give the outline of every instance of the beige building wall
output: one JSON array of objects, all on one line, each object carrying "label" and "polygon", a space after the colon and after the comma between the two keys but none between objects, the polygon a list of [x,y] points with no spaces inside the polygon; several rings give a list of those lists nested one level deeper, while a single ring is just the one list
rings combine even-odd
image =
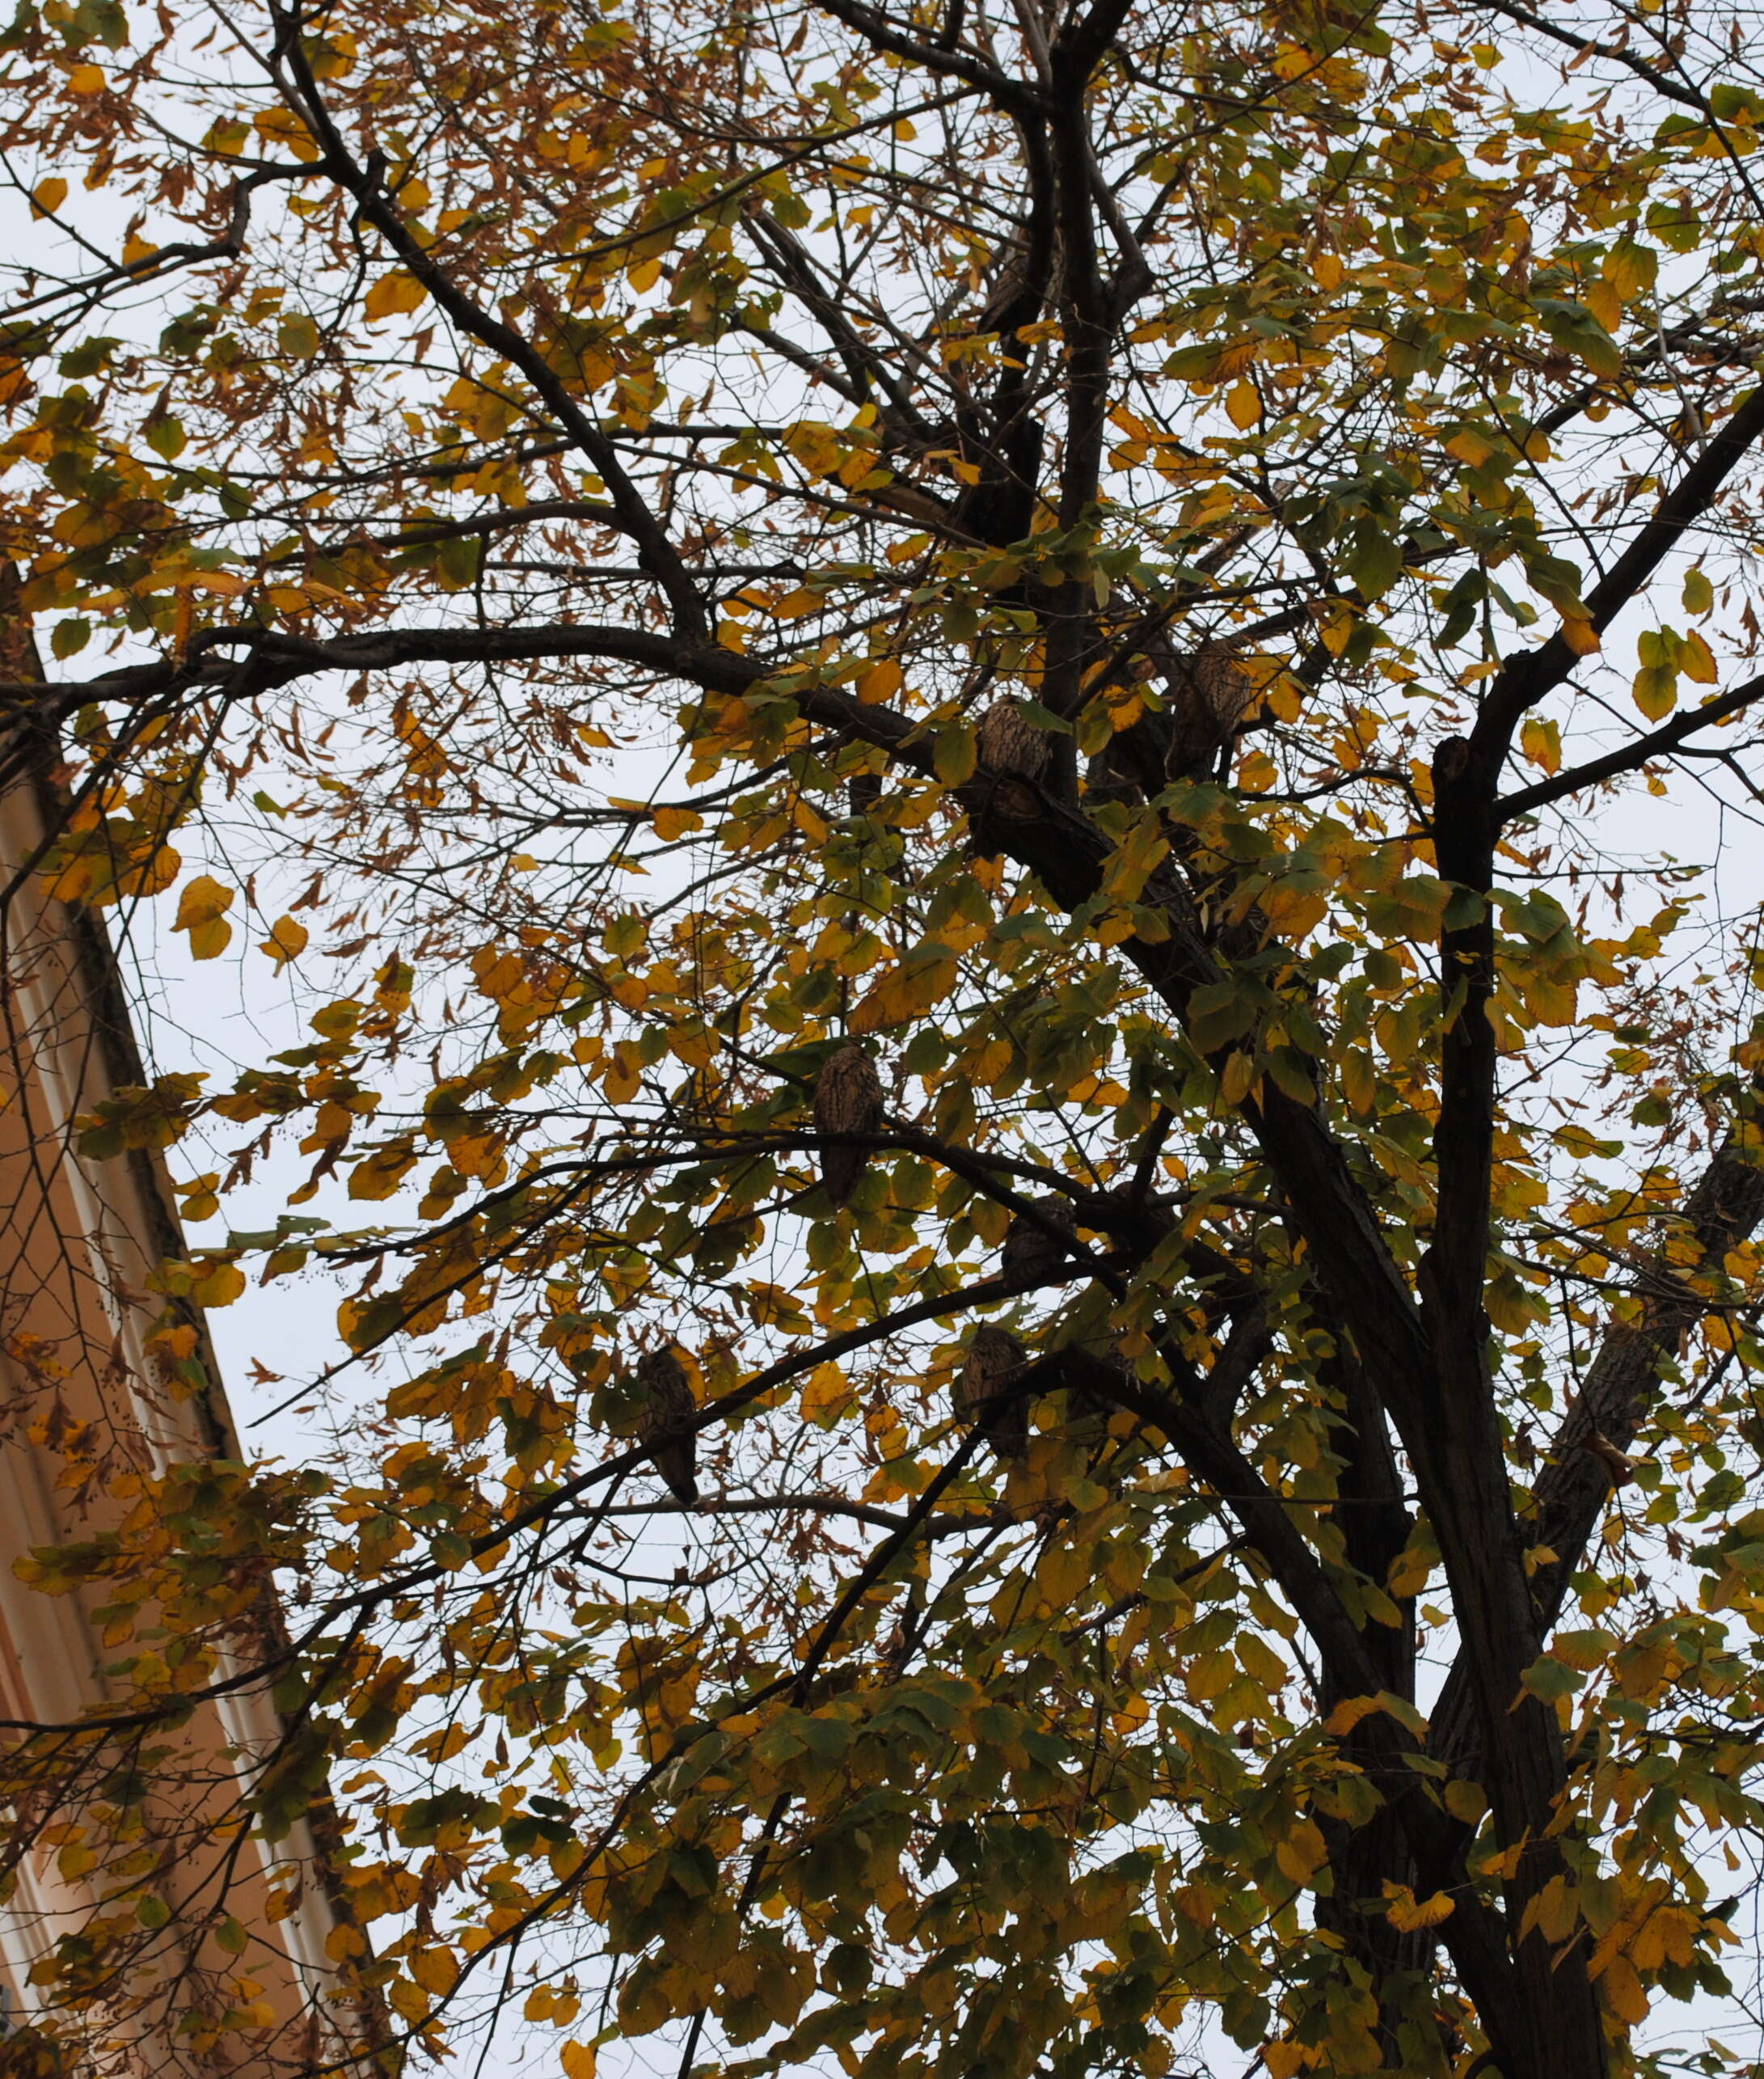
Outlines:
[{"label": "beige building wall", "polygon": [[[32,867],[60,804],[41,767],[0,792],[0,1718],[70,1726],[112,1701],[95,1594],[48,1595],[16,1578],[14,1562],[33,1548],[88,1539],[118,1521],[123,1507],[99,1479],[81,1490],[61,1483],[69,1456],[53,1447],[74,1435],[74,1456],[152,1474],[196,1456],[243,1457],[204,1335],[209,1390],[181,1400],[166,1392],[141,1342],[159,1304],[146,1290],[156,1264],[183,1251],[167,1179],[157,1158],[137,1151],[97,1162],[78,1153],[73,1122],[141,1075],[110,949],[96,915],[51,899]],[[65,2064],[81,2073],[285,2075],[331,2069],[340,2054],[380,2035],[373,2014],[345,1993],[327,1950],[338,1922],[340,1893],[312,1827],[302,1825],[272,1849],[238,1826],[238,1798],[284,1730],[264,1691],[251,1686],[201,1705],[175,1739],[184,1788],[148,1809],[164,1867],[154,1881],[170,1912],[122,1984],[107,1984],[82,2018],[56,2007],[53,1991],[32,1983],[32,1964],[103,1910],[103,1858],[88,1873],[52,1837],[23,1851],[11,1903],[0,1907],[0,1963],[10,2035],[0,2038],[0,2073],[32,2068],[36,2029],[49,2022],[88,2039]],[[186,2000],[164,1989],[177,1973],[254,2022],[205,2041],[167,2025]],[[33,1810],[11,1812],[14,1844],[50,1827],[81,1824],[79,1809]],[[272,1897],[289,1891],[293,1908],[272,1920]],[[23,1735],[0,1730],[0,1747],[15,1749]]]}]

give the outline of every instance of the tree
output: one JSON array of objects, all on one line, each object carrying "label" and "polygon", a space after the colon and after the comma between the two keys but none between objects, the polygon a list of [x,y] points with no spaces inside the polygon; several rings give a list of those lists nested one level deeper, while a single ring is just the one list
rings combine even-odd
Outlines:
[{"label": "tree", "polygon": [[[333,1772],[373,1950],[353,1957],[420,2061],[513,2004],[584,2072],[596,2043],[654,2032],[684,2073],[1160,2073],[1223,2030],[1275,2075],[1385,2068],[1567,2079],[1666,2067],[1644,2029],[1654,2002],[1720,1988],[1763,1743],[1758,1130],[1756,909],[1706,904],[1649,801],[1750,817],[1756,781],[1760,81],[1752,18],[1699,0],[1579,6],[821,0],[509,0],[191,8],[24,0],[6,41],[6,165],[35,213],[8,332],[6,538],[49,672],[11,678],[15,777],[53,736],[65,812],[35,873],[68,901],[172,923],[197,961],[239,948],[276,1044],[213,1088],[179,1056],[84,1124],[90,1157],[175,1144],[198,1222],[279,1149],[307,1157],[277,1229],[189,1248],[144,1299],[167,1391],[200,1383],[189,1311],[281,1277],[343,1275],[344,1356],[305,1399],[372,1391],[328,1457],[147,1481],[119,1536],[36,1562],[39,1585],[107,1584],[126,1705],[81,1735],[15,1725],[8,1765],[138,1892],[129,1811],[167,1787],[153,1729],[227,1684],[273,1680],[289,1732],[249,1802],[272,1838]],[[195,1977],[141,1975],[172,1936],[116,1912],[43,1966],[73,2039],[132,2001],[196,1999]],[[289,1628],[240,1632],[275,1574]]]}]

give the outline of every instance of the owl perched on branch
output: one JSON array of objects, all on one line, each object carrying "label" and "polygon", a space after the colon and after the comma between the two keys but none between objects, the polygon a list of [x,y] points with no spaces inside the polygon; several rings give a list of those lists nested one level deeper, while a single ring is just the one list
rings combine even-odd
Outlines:
[{"label": "owl perched on branch", "polygon": [[1049,746],[1047,737],[1028,720],[1019,702],[1007,699],[995,702],[980,718],[976,732],[976,748],[980,764],[992,771],[1032,780],[1040,777],[1049,763]]},{"label": "owl perched on branch", "polygon": [[1011,1332],[990,1324],[977,1329],[969,1343],[965,1359],[953,1383],[952,1401],[958,1420],[977,1427],[1001,1463],[1020,1462],[1027,1450],[1028,1413],[1026,1399],[1014,1386],[1027,1359],[1023,1346]]},{"label": "owl perched on branch", "polygon": [[[813,1122],[820,1133],[874,1134],[882,1124],[883,1095],[880,1076],[868,1054],[855,1042],[849,1041],[824,1063],[817,1081],[813,1102]],[[843,1207],[849,1202],[867,1166],[870,1151],[859,1147],[830,1145],[822,1147],[821,1159],[822,1183],[834,1206]]]},{"label": "owl perched on branch", "polygon": [[1209,641],[1188,655],[1174,658],[1165,683],[1173,698],[1171,708],[1174,739],[1166,763],[1171,776],[1206,770],[1221,750],[1234,740],[1255,696],[1256,685],[1235,649],[1225,642]]},{"label": "owl perched on branch", "polygon": [[696,1416],[697,1405],[684,1367],[673,1351],[665,1348],[648,1352],[639,1360],[635,1374],[641,1403],[636,1435],[648,1451],[653,1465],[674,1496],[686,1504],[694,1504],[699,1497],[695,1476],[697,1437],[689,1426]]},{"label": "owl perched on branch", "polygon": [[1069,1201],[1051,1194],[1034,1202],[1039,1219],[1022,1213],[1013,1216],[1005,1232],[1000,1266],[1004,1277],[1014,1282],[1043,1279],[1069,1262],[1076,1238],[1076,1218]]},{"label": "owl perched on branch", "polygon": [[1165,641],[1152,645],[1147,653],[1163,682],[1163,712],[1148,711],[1096,752],[1087,769],[1087,797],[1096,806],[1112,800],[1137,807],[1173,780],[1201,776],[1215,768],[1221,754],[1236,741],[1257,699],[1258,679],[1239,651],[1231,643],[1211,640],[1186,653]]}]

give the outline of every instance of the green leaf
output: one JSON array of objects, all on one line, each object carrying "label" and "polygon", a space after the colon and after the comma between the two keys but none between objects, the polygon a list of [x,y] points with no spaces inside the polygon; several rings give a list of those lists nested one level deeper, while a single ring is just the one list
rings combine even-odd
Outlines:
[{"label": "green leaf", "polygon": [[1621,374],[1623,358],[1614,340],[1590,311],[1576,302],[1540,297],[1536,306],[1553,342],[1580,359],[1595,375],[1608,378]]},{"label": "green leaf", "polygon": [[303,313],[291,313],[281,317],[278,329],[279,343],[282,352],[291,357],[303,360],[310,358],[317,353],[319,344],[319,327],[313,318]]},{"label": "green leaf", "polygon": [[1252,1031],[1272,1001],[1264,989],[1250,980],[1236,978],[1203,985],[1192,992],[1188,1004],[1188,1032],[1194,1046],[1208,1054]]},{"label": "green leaf", "polygon": [[936,733],[933,746],[934,767],[939,779],[946,786],[960,786],[973,777],[977,765],[977,752],[973,730],[960,723],[945,726]]},{"label": "green leaf", "polygon": [[1347,562],[1348,571],[1355,583],[1369,600],[1377,600],[1390,589],[1402,574],[1403,564],[1403,545],[1397,537],[1380,533],[1365,533],[1358,538]]},{"label": "green leaf", "polygon": [[1545,1702],[1552,1703],[1576,1694],[1584,1684],[1585,1676],[1547,1654],[1533,1663],[1524,1672],[1521,1679],[1524,1688]]},{"label": "green leaf", "polygon": [[188,443],[188,436],[181,421],[171,416],[161,416],[150,421],[145,433],[148,445],[158,454],[167,461],[174,460],[184,451]]}]

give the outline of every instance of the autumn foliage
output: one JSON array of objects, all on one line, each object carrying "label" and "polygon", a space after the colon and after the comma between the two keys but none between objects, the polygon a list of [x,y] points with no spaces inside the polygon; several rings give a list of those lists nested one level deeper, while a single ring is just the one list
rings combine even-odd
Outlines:
[{"label": "autumn foliage", "polygon": [[[230,1819],[277,1836],[330,1785],[354,1916],[330,1960],[385,2026],[332,2026],[324,2070],[538,2056],[539,2068],[976,2079],[1226,2068],[1538,2079],[1751,2068],[1741,2052],[1668,2049],[1676,2001],[1722,1996],[1749,1912],[1764,1741],[1758,904],[1728,843],[1755,848],[1764,230],[1759,21],[1711,0],[1403,5],[1395,0],[336,0],[327,6],[21,0],[0,60],[0,127],[19,220],[0,376],[0,549],[15,567],[5,778],[57,790],[53,842],[15,868],[133,947],[170,944],[251,1007],[226,1075],[176,1036],[205,1017],[187,983],[148,1076],[82,1122],[87,1162],[165,1151],[192,1237],[146,1296],[156,1391],[203,1391],[197,1314],[298,1279],[319,1329],[278,1358],[272,1455],[137,1481],[119,1532],[26,1566],[46,1593],[103,1587],[119,1704],[86,1733],[9,1730],[15,1856],[74,1852],[108,1873],[112,1905],[39,1964],[42,2028],[101,2073],[124,2016],[172,2011],[208,2056],[266,2051],[226,1920],[166,1926],[146,1809],[176,1793],[159,1730],[227,1681],[270,1683],[288,1733]],[[289,1206],[272,1229],[230,1215],[269,1179]]]}]

